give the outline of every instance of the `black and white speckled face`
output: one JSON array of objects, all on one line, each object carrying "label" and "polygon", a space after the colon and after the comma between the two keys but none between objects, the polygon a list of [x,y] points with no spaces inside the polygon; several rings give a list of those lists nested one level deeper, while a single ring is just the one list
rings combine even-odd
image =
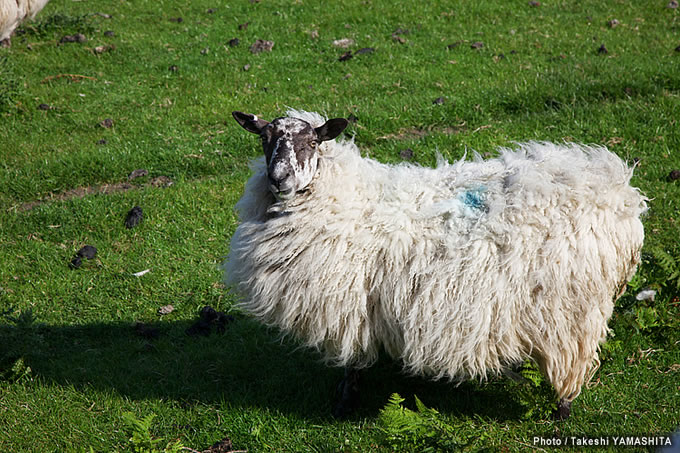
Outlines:
[{"label": "black and white speckled face", "polygon": [[233,116],[239,124],[247,130],[260,135],[267,164],[269,188],[278,200],[287,200],[292,198],[310,184],[317,170],[318,160],[318,146],[322,141],[331,140],[341,133],[347,125],[347,121],[343,119],[331,119],[321,126],[314,129],[309,123],[300,119],[287,117],[274,119],[271,123],[260,119],[253,115],[233,111]]}]

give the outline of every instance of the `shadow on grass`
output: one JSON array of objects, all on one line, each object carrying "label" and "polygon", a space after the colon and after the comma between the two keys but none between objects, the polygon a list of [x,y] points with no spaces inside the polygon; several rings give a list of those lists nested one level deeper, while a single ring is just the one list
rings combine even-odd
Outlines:
[{"label": "shadow on grass", "polygon": [[[114,392],[131,399],[170,399],[185,404],[225,402],[235,407],[260,407],[314,419],[329,418],[336,385],[342,377],[343,370],[324,366],[316,353],[301,349],[290,341],[279,341],[275,332],[270,332],[248,318],[237,318],[222,334],[213,331],[209,336],[190,336],[185,332],[191,323],[184,321],[161,321],[152,326],[156,331],[152,338],[146,338],[132,325],[127,323],[72,326],[50,326],[33,324],[30,319],[14,324],[0,324],[0,379],[13,379],[12,368],[20,358],[32,377],[47,383]],[[362,406],[357,416],[375,417],[393,392],[401,393],[409,405],[413,405],[413,395],[417,395],[426,405],[446,414],[480,416],[501,421],[521,418],[521,408],[511,395],[497,384],[481,385],[467,382],[458,387],[445,382],[434,382],[402,375],[396,362],[382,360],[372,368],[363,373],[361,382]]]}]

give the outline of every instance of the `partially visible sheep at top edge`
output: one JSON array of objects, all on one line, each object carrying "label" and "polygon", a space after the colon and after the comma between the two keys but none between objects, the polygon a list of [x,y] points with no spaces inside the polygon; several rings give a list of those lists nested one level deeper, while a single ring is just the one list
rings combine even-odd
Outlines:
[{"label": "partially visible sheep at top edge", "polygon": [[274,326],[321,352],[328,363],[349,368],[365,368],[375,361],[382,347],[410,373],[457,380],[494,375],[530,357],[557,391],[559,416],[568,417],[571,403],[597,368],[599,344],[605,340],[615,300],[622,294],[639,261],[644,234],[640,217],[646,210],[646,198],[629,184],[633,170],[605,147],[534,142],[518,144],[514,150],[502,149],[496,159],[437,163],[437,169],[408,164],[388,165],[361,156],[353,141],[332,141],[348,124],[343,118],[326,121],[319,114],[290,110],[287,117],[268,122],[236,111],[233,116],[244,128],[261,136],[266,154],[252,163],[253,173],[236,208],[240,221],[224,266],[226,282],[242,297],[240,306],[267,325]]},{"label": "partially visible sheep at top edge", "polygon": [[49,0],[0,0],[0,45],[7,47],[10,45],[10,39],[11,35],[18,25],[22,22],[29,19],[31,20],[42,10]]}]

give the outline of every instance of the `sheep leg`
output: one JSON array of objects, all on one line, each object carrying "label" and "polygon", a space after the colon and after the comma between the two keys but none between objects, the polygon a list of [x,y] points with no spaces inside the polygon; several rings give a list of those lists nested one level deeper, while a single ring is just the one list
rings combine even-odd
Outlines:
[{"label": "sheep leg", "polygon": [[571,401],[567,401],[566,399],[562,398],[558,403],[556,411],[553,413],[553,417],[557,420],[563,420],[567,419],[570,415],[571,409]]},{"label": "sheep leg", "polygon": [[359,405],[359,370],[352,368],[346,368],[344,377],[338,385],[336,389],[336,402],[331,414],[337,419],[345,418],[357,409]]}]

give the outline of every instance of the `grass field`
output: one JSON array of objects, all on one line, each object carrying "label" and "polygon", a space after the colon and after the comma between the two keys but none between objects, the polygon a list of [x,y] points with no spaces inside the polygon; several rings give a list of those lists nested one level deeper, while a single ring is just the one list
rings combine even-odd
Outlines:
[{"label": "grass field", "polygon": [[[0,49],[0,451],[152,451],[184,447],[200,451],[228,437],[237,451],[415,451],[457,448],[468,451],[534,451],[533,436],[662,435],[680,426],[680,181],[668,176],[680,167],[680,8],[668,8],[668,1],[524,1],[399,2],[376,0],[336,2],[264,0],[51,1],[34,22],[23,24],[9,49]],[[400,375],[398,365],[384,359],[365,374],[363,408],[351,419],[339,422],[329,417],[334,388],[343,371],[324,367],[315,352],[303,351],[235,310],[218,269],[237,223],[233,208],[249,175],[248,161],[261,153],[256,140],[229,118],[236,109],[270,119],[283,114],[287,106],[357,119],[347,130],[365,154],[384,162],[399,162],[411,149],[415,163],[434,165],[436,153],[458,160],[470,149],[492,157],[496,147],[530,139],[606,144],[627,161],[640,161],[632,182],[650,198],[643,263],[611,319],[612,335],[602,351],[602,366],[574,404],[572,418],[558,423],[547,417],[552,403],[547,385],[535,379],[521,385],[506,378],[457,386]],[[383,411],[392,393],[400,393],[406,407],[415,408],[415,397],[440,413],[433,416],[440,428],[395,432]],[[209,336],[186,334],[205,305],[235,316],[222,334],[215,327]],[[74,270],[68,266],[76,251],[88,243],[99,249],[96,257]],[[131,230],[124,227],[125,214],[136,204],[144,210],[143,222]],[[275,42],[272,50],[253,54],[249,48],[258,38]],[[645,287],[658,291],[655,300],[636,301],[635,295]],[[84,34],[86,42],[61,42],[64,35]],[[139,168],[149,173],[129,181],[128,175]],[[171,303],[175,311],[161,316],[158,309]],[[342,38],[353,40],[346,49],[333,44]]]}]

